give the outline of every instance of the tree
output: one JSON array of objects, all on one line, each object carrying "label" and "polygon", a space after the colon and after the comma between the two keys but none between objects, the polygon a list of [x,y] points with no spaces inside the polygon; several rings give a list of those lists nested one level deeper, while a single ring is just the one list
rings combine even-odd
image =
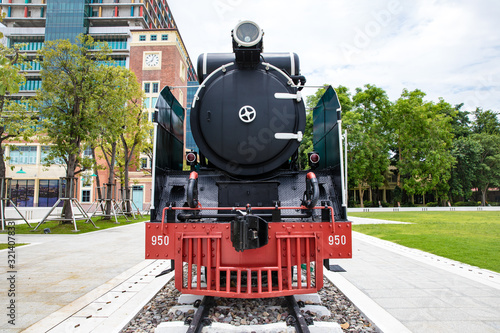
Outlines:
[{"label": "tree", "polygon": [[[115,170],[117,155],[121,140],[121,137],[127,130],[125,122],[129,117],[129,113],[132,112],[130,105],[141,105],[142,92],[135,76],[130,70],[122,67],[118,67],[106,66],[103,70],[106,78],[103,84],[96,90],[96,95],[100,97],[95,100],[95,109],[96,119],[99,124],[100,129],[90,143],[94,150],[97,145],[100,148],[109,170],[107,184],[114,184],[115,176]],[[111,202],[107,202],[106,209],[107,219],[111,213]],[[111,198],[113,189],[111,185],[107,187],[107,198]],[[96,182],[100,182],[97,176]]]},{"label": "tree", "polygon": [[475,133],[483,133],[496,135],[500,135],[500,122],[498,119],[497,114],[490,110],[484,111],[480,108],[476,108],[476,109],[473,113],[475,120],[472,127],[472,131]]},{"label": "tree", "polygon": [[33,130],[37,120],[36,115],[30,111],[29,103],[24,100],[14,100],[9,96],[19,92],[21,86],[26,81],[23,73],[20,68],[25,62],[25,57],[21,54],[19,48],[22,46],[18,45],[13,48],[7,48],[0,44],[0,178],[5,178],[6,172],[4,153],[5,143],[11,141],[19,139],[28,140],[34,132]]},{"label": "tree", "polygon": [[450,186],[450,194],[454,197],[460,197],[462,201],[468,201],[472,195],[472,188],[476,185],[477,174],[479,170],[480,162],[483,149],[479,141],[475,140],[470,137],[460,137],[453,141],[451,153],[456,160],[456,165],[452,168],[449,182]]},{"label": "tree", "polygon": [[148,139],[153,125],[147,119],[147,112],[143,110],[141,99],[140,97],[142,93],[140,86],[137,86],[136,91],[138,98],[131,100],[128,104],[128,111],[124,120],[124,130],[120,136],[122,148],[119,161],[122,186],[125,190],[125,197],[127,206],[125,208],[127,212],[131,212],[132,208],[130,207],[129,170],[133,162],[139,163],[139,159],[136,158],[136,153],[142,151],[144,147],[149,145]]},{"label": "tree", "polygon": [[[21,69],[23,65],[26,67],[25,56],[20,53],[21,44],[11,48],[7,48],[0,43],[0,178],[6,178],[6,173],[5,158],[4,153],[6,144],[11,141],[20,140],[28,141],[33,134],[37,123],[37,118],[35,113],[31,111],[28,101],[22,99],[12,100],[11,95],[18,93],[21,85],[25,83],[25,77]],[[4,210],[0,210],[0,217],[4,217]]]},{"label": "tree", "polygon": [[494,135],[486,133],[480,133],[478,134],[474,134],[470,137],[479,143],[482,149],[479,160],[479,164],[477,170],[475,183],[478,189],[480,189],[482,194],[482,205],[486,206],[486,196],[489,188],[493,186],[500,186],[500,135]]},{"label": "tree", "polygon": [[385,176],[389,166],[389,147],[390,129],[388,126],[388,117],[391,108],[391,104],[384,90],[375,86],[367,84],[363,89],[357,87],[356,92],[353,98],[353,110],[344,114],[344,122],[348,135],[348,174],[351,184],[358,188],[361,202],[361,207],[364,207],[363,197],[365,189],[365,185],[368,185],[371,193],[372,188],[378,188],[384,184],[385,180]]},{"label": "tree", "polygon": [[452,132],[455,138],[466,137],[472,133],[471,126],[470,117],[469,119],[470,112],[461,110],[464,104],[462,103],[455,106],[455,110],[454,115],[450,113],[451,119]]},{"label": "tree", "polygon": [[[79,35],[77,39],[77,44],[72,44],[67,40],[47,41],[43,49],[38,52],[43,59],[41,72],[42,86],[36,96],[37,104],[43,120],[44,141],[52,143],[49,158],[60,158],[66,163],[66,179],[72,179],[79,173],[91,167],[82,156],[83,143],[91,141],[96,132],[100,129],[96,120],[96,99],[100,98],[98,93],[101,86],[110,78],[106,76],[107,71],[103,70],[106,66],[105,62],[110,62],[110,50],[107,44],[97,43],[89,36]],[[71,216],[71,211],[66,201],[63,211],[64,217],[69,220]],[[66,186],[66,197],[70,196],[69,190],[71,186]]]},{"label": "tree", "polygon": [[450,151],[452,139],[451,122],[454,109],[442,99],[436,104],[429,102],[424,102],[425,93],[417,89],[410,92],[405,89],[400,97],[396,102],[391,118],[391,126],[395,132],[395,144],[397,148],[396,166],[398,170],[397,181],[397,186],[402,188],[409,195],[420,194],[424,195],[432,190],[438,190],[437,194],[446,197],[449,189],[447,182],[450,176],[450,170],[455,161]]}]

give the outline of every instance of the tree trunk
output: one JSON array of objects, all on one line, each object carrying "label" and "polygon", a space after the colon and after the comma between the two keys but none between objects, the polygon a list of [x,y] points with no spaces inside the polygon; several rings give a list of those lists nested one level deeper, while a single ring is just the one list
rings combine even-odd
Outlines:
[{"label": "tree trunk", "polygon": [[121,137],[122,143],[124,151],[124,183],[126,187],[126,196],[127,202],[126,200],[127,208],[126,210],[128,214],[130,214],[132,210],[130,202],[129,178],[129,166],[133,156],[135,148],[138,144],[139,143],[137,139],[137,137],[134,141],[133,145],[129,148],[126,141],[124,136],[122,132]]},{"label": "tree trunk", "polygon": [[360,202],[361,208],[364,208],[364,202],[363,198],[364,194],[364,190],[363,190],[361,185],[358,185],[359,192],[360,198]]},{"label": "tree trunk", "polygon": [[96,155],[95,151],[95,147],[93,147],[91,148],[92,152],[92,157],[94,161],[95,165],[95,166],[94,172],[96,176],[95,178],[96,182],[95,186],[96,185],[97,198],[98,200],[102,200],[102,193],[100,184],[100,180],[98,172]]},{"label": "tree trunk", "polygon": [[481,188],[482,194],[481,205],[484,206],[486,206],[486,199],[487,193],[489,186],[487,186],[482,189]]},{"label": "tree trunk", "polygon": [[[71,199],[76,190],[73,186],[74,184],[73,179],[75,176],[75,171],[77,163],[77,154],[72,154],[68,156],[66,176],[66,182],[65,186],[64,197]],[[70,206],[71,204],[70,200],[64,200],[62,211],[62,216],[65,220],[62,224],[71,224],[73,217],[72,211]]]},{"label": "tree trunk", "polygon": [[423,204],[425,207],[426,203],[425,196],[425,191],[422,195],[423,199]]},{"label": "tree trunk", "polygon": [[129,177],[129,166],[130,160],[128,147],[122,138],[122,140],[124,148],[124,171],[123,169],[124,174],[124,178],[123,180],[125,188],[125,210],[127,214],[127,215],[131,215],[132,209],[130,202],[130,198]]},{"label": "tree trunk", "polygon": [[111,143],[112,150],[111,148],[111,153],[109,167],[109,171],[108,182],[106,198],[106,215],[104,219],[110,219],[112,204],[112,199],[114,178],[114,168],[116,156],[116,150],[117,142],[116,142]]},{"label": "tree trunk", "polygon": [[6,168],[4,158],[4,150],[3,152],[4,147],[2,146],[0,141],[0,178],[5,178],[6,174]]}]

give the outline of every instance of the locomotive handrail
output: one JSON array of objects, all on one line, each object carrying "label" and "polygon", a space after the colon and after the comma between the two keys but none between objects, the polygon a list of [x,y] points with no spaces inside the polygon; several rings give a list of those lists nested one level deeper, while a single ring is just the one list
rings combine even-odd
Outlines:
[{"label": "locomotive handrail", "polygon": [[200,91],[205,87],[205,83],[213,76],[218,72],[222,70],[223,71],[225,71],[228,66],[234,65],[234,62],[231,62],[221,66],[209,74],[203,81],[199,86],[195,94],[193,99],[192,108],[195,108],[196,101],[200,98],[198,96]]},{"label": "locomotive handrail", "polygon": [[295,85],[291,77],[286,73],[277,67],[271,64],[266,62],[262,62],[262,65],[266,66],[266,69],[271,68],[275,70],[284,76],[288,79],[287,83],[292,87],[296,88],[300,87],[300,82],[299,85]]},{"label": "locomotive handrail", "polygon": [[[162,234],[164,234],[164,228],[165,224],[167,229],[169,224],[165,222],[165,216],[167,211],[170,210],[194,211],[211,210],[227,211],[231,211],[246,210],[248,207],[198,207],[194,208],[186,207],[174,207],[170,206],[164,208],[162,212],[162,216],[161,227]],[[329,209],[331,214],[331,219],[330,223],[331,231],[335,233],[335,223],[334,210],[332,206],[316,206],[312,208],[308,208],[302,204],[301,206],[279,207],[252,207],[252,210],[297,210],[320,209]]]}]

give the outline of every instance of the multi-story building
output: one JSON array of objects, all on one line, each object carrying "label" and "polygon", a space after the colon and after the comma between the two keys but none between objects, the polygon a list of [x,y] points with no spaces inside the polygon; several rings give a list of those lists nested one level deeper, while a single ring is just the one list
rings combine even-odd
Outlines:
[{"label": "multi-story building", "polygon": [[[185,146],[186,150],[193,150],[199,152],[199,150],[194,140],[191,129],[190,123],[191,103],[186,104],[186,119],[185,142]],[[187,101],[192,101],[196,92],[198,88],[198,81],[188,81],[187,96]]]},{"label": "multi-story building", "polygon": [[[175,88],[174,95],[184,107],[191,103],[187,101],[188,93],[187,86],[196,81],[196,74],[166,0],[131,0],[127,1],[109,0],[0,0],[0,11],[6,14],[0,30],[4,35],[3,44],[10,47],[19,43],[25,43],[24,49],[29,59],[34,59],[38,50],[43,47],[46,40],[68,39],[73,41],[78,34],[82,33],[90,35],[97,40],[107,42],[111,48],[115,65],[129,68],[135,73],[145,92],[145,107],[151,114],[161,89],[167,85]],[[46,145],[36,143],[15,143],[13,149],[6,147],[6,156],[11,157],[7,162],[7,177],[12,179],[12,198],[18,206],[38,207],[51,206],[57,201],[59,177],[64,177],[65,171],[62,164],[53,165],[47,169],[42,165],[48,149]],[[133,190],[132,196],[137,206],[141,208],[148,205],[150,198],[151,179],[148,171],[151,167],[151,160],[144,154],[141,158],[140,169],[132,172],[131,179]],[[31,69],[26,72],[26,81],[18,94],[10,97],[14,99],[35,95],[36,90],[41,87],[40,65],[33,60]],[[90,174],[84,174],[79,181],[77,197],[82,203],[91,203],[95,198],[94,181]],[[107,179],[104,171],[101,179]],[[91,154],[87,149],[84,154]]]}]

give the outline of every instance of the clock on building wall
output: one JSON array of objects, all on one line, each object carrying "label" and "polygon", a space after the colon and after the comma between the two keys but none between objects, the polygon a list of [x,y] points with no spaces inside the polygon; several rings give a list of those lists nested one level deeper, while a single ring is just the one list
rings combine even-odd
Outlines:
[{"label": "clock on building wall", "polygon": [[158,69],[161,67],[160,60],[160,53],[145,53],[143,59],[145,60],[144,61],[143,65],[144,69]]}]

